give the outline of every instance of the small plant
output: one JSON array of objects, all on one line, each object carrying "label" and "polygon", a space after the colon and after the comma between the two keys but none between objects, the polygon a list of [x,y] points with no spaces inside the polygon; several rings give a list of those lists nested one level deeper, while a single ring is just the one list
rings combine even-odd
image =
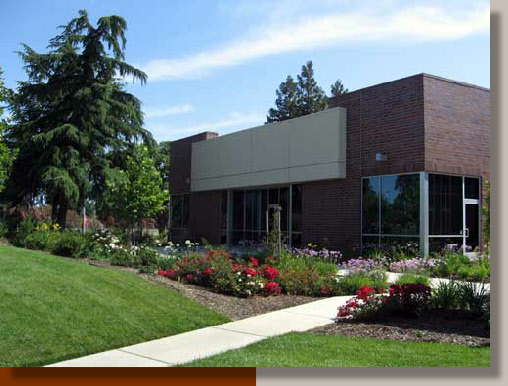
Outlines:
[{"label": "small plant", "polygon": [[458,308],[461,301],[461,295],[458,285],[453,281],[446,282],[442,281],[433,291],[432,298],[432,303],[433,307],[438,308],[446,309],[448,310]]},{"label": "small plant", "polygon": [[413,284],[417,284],[430,285],[430,281],[428,276],[423,274],[405,273],[398,278],[395,283],[399,285],[412,283]]},{"label": "small plant", "polygon": [[485,311],[487,303],[488,303],[490,307],[490,294],[484,284],[468,283],[462,283],[458,284],[458,289],[460,296],[460,302],[459,306],[463,309],[470,311],[473,315],[482,315]]},{"label": "small plant", "polygon": [[343,294],[353,294],[365,286],[377,289],[379,292],[383,292],[384,289],[387,288],[386,276],[384,273],[382,276],[378,275],[372,275],[357,273],[347,275],[337,280]]}]

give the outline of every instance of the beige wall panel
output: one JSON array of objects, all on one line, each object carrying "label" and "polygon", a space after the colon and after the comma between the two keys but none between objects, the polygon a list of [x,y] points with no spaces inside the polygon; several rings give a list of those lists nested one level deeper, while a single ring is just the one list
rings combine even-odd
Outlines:
[{"label": "beige wall panel", "polygon": [[318,113],[273,124],[261,126],[193,144],[192,159],[191,191],[199,191],[233,188],[249,187],[338,178],[345,178],[346,120],[346,110],[342,108],[333,108]]}]

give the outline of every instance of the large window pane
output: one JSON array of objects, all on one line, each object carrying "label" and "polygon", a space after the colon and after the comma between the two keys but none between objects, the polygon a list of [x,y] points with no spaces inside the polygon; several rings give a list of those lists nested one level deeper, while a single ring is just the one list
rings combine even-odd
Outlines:
[{"label": "large window pane", "polygon": [[178,229],[183,228],[187,228],[188,224],[188,207],[189,195],[176,195],[171,197],[171,224],[172,228]]},{"label": "large window pane", "polygon": [[458,251],[461,249],[463,242],[463,237],[454,237],[450,238],[440,237],[429,237],[429,253],[440,253],[444,250]]},{"label": "large window pane", "polygon": [[379,234],[379,206],[380,190],[379,177],[370,177],[362,179],[362,208],[363,212],[362,217],[362,230],[364,234]]},{"label": "large window pane", "polygon": [[301,232],[302,200],[302,185],[293,185],[292,188],[292,232]]},{"label": "large window pane", "polygon": [[419,175],[415,174],[409,175],[387,176],[381,177],[381,234],[402,235],[419,235]]},{"label": "large window pane", "polygon": [[243,231],[244,227],[244,191],[233,191],[233,229],[237,231]]},{"label": "large window pane", "polygon": [[227,190],[223,190],[222,192],[221,190],[221,230],[226,230],[227,228]]},{"label": "large window pane", "polygon": [[288,219],[288,209],[289,201],[288,197],[289,193],[289,189],[287,188],[280,188],[279,191],[279,204],[282,208],[281,213],[281,220],[280,218],[281,224],[281,230],[283,231],[287,231]]},{"label": "large window pane", "polygon": [[470,199],[479,199],[479,180],[480,179],[476,178],[465,177],[465,198]]},{"label": "large window pane", "polygon": [[462,177],[443,175],[429,174],[429,235],[458,235],[462,234],[463,224],[463,210],[462,187]]}]

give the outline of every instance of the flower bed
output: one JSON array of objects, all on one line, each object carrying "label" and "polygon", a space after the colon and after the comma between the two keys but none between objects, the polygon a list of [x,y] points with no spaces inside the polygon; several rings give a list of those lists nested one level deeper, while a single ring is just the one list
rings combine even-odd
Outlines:
[{"label": "flower bed", "polygon": [[230,253],[220,250],[213,250],[204,254],[194,253],[177,260],[174,267],[167,269],[159,269],[158,274],[177,281],[203,286],[211,289],[216,292],[241,297],[247,297],[257,295],[266,296],[282,294],[310,296],[319,297],[352,294],[364,284],[368,284],[383,288],[386,284],[386,276],[380,272],[370,273],[364,273],[356,272],[345,277],[337,277],[337,266],[320,257],[295,255],[287,251],[276,259],[270,256],[266,258],[264,263],[260,264],[259,260],[253,256],[237,260]]}]

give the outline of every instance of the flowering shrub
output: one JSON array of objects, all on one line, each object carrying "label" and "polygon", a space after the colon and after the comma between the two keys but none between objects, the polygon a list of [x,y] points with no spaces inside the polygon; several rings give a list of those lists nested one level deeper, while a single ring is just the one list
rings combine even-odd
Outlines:
[{"label": "flowering shrub", "polygon": [[364,286],[356,292],[356,296],[347,301],[345,305],[338,307],[338,312],[337,316],[339,319],[348,318],[375,318],[380,316],[401,313],[407,315],[413,315],[418,314],[428,306],[431,298],[431,290],[429,286],[418,284],[404,284],[402,285],[391,285],[389,291],[389,295],[376,295],[374,287]]},{"label": "flowering shrub", "polygon": [[359,274],[367,274],[374,270],[383,270],[383,265],[381,262],[371,259],[356,258],[358,259],[351,259],[347,261],[344,265],[346,270],[350,273]]},{"label": "flowering shrub", "polygon": [[433,267],[437,264],[434,259],[428,259],[414,258],[407,260],[400,261],[393,263],[390,267],[390,271],[400,273],[422,273],[428,271],[429,267]]},{"label": "flowering shrub", "polygon": [[340,251],[330,251],[326,248],[320,249],[313,248],[312,243],[306,248],[301,249],[297,248],[293,249],[293,254],[295,257],[308,258],[320,258],[326,261],[337,263],[342,260],[343,257]]}]

